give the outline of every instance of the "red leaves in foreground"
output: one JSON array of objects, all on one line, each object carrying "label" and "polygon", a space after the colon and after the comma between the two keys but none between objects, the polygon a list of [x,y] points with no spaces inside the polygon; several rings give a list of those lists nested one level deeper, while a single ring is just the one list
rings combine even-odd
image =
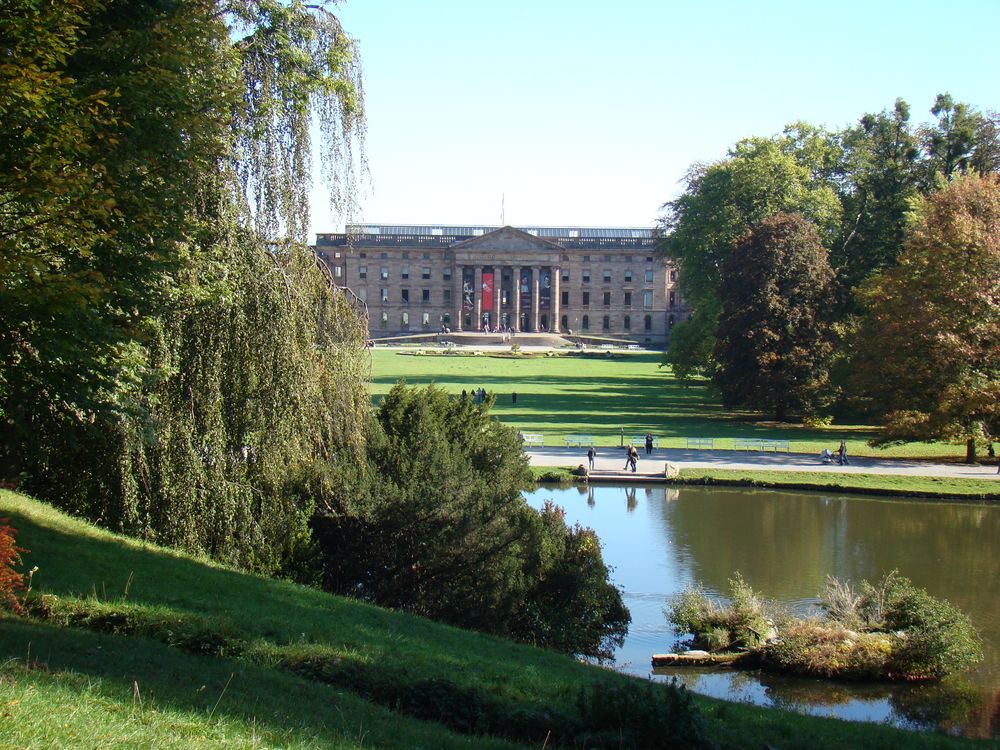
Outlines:
[{"label": "red leaves in foreground", "polygon": [[22,548],[17,547],[15,541],[16,529],[10,526],[7,518],[0,518],[0,607],[8,606],[15,612],[19,613],[21,609],[21,604],[17,597],[17,593],[24,590],[24,575],[15,571],[15,566],[21,563],[20,554],[27,551]]}]

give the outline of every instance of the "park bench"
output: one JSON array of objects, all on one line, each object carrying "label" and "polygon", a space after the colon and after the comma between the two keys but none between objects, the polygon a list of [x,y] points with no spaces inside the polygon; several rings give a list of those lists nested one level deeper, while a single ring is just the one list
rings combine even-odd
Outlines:
[{"label": "park bench", "polygon": [[540,433],[520,433],[523,443],[527,445],[544,446],[544,436]]},{"label": "park bench", "polygon": [[765,451],[769,450],[786,452],[790,452],[790,444],[788,440],[764,439],[762,442],[760,450]]},{"label": "park bench", "polygon": [[637,344],[630,344],[626,346],[627,351],[628,350],[637,350],[641,347]]},{"label": "park bench", "polygon": [[585,445],[590,446],[594,446],[593,437],[589,435],[567,435],[565,438],[565,443],[567,447],[572,446],[577,446],[581,447]]},{"label": "park bench", "polygon": [[759,438],[734,438],[733,443],[734,450],[759,450],[757,451],[763,450],[763,446],[764,440]]},{"label": "park bench", "polygon": [[697,438],[689,438],[686,439],[686,447],[689,449],[714,449],[714,438],[707,438],[703,437]]},{"label": "park bench", "polygon": [[598,348],[603,349],[605,349],[609,350],[614,349],[614,345],[612,344],[604,343],[606,344],[600,344]]},{"label": "park bench", "polygon": [[[630,438],[630,442],[634,445],[641,446],[645,446],[645,435],[641,436],[634,436]],[[658,449],[658,437],[653,435],[653,447]]]}]

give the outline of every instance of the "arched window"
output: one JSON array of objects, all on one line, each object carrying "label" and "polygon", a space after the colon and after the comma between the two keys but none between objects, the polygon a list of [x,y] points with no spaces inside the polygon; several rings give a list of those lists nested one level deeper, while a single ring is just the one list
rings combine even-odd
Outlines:
[{"label": "arched window", "polygon": [[582,319],[582,329],[585,330],[589,330],[589,316],[583,314]]},{"label": "arched window", "polygon": [[648,331],[648,330],[652,330],[652,315],[644,315],[644,329]]},{"label": "arched window", "polygon": [[629,315],[625,315],[623,321],[623,326],[625,330],[631,330],[631,319]]},{"label": "arched window", "polygon": [[606,315],[602,319],[602,331],[606,331],[610,330],[610,317]]},{"label": "arched window", "polygon": [[402,326],[404,327],[408,327],[409,323],[409,313],[407,312],[403,312],[401,318],[402,316]]},{"label": "arched window", "polygon": [[561,330],[565,331],[569,329],[568,322],[568,316],[562,314],[560,321]]}]

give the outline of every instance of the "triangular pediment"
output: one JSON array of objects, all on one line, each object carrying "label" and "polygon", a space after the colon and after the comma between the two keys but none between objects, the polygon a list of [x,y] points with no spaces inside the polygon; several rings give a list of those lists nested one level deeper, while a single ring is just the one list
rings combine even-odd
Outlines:
[{"label": "triangular pediment", "polygon": [[524,231],[510,226],[505,226],[479,236],[453,244],[452,249],[466,251],[482,251],[508,253],[531,252],[542,252],[549,253],[561,251],[561,246],[554,242],[535,236]]}]

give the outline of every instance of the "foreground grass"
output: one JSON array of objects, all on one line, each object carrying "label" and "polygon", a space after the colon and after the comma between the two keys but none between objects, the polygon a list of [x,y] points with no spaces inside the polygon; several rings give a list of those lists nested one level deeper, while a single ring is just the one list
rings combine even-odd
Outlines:
[{"label": "foreground grass", "polygon": [[[191,557],[103,532],[14,493],[0,491],[0,511],[20,530],[19,543],[30,550],[24,562],[40,567],[33,581],[46,617],[0,619],[0,736],[9,747],[373,747],[520,747],[454,730],[465,703],[448,703],[455,695],[479,695],[496,705],[514,707],[513,715],[553,716],[573,709],[577,694],[595,679],[631,680],[558,655],[439,625],[290,584],[242,574]],[[712,738],[724,748],[867,748],[991,746],[942,736],[815,718],[698,698]],[[406,700],[430,684],[439,687],[438,716],[424,709],[422,722],[383,706],[406,709]],[[385,690],[397,698],[384,701]]]}]

